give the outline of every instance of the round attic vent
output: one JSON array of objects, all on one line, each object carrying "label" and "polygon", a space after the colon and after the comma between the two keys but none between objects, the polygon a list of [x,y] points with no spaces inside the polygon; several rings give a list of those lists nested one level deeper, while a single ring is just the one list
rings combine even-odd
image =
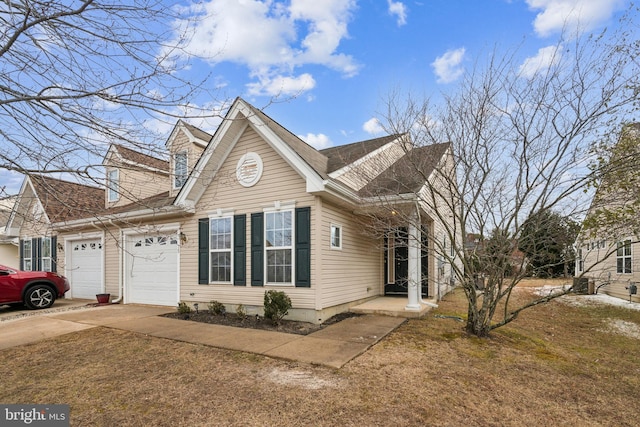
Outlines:
[{"label": "round attic vent", "polygon": [[236,175],[238,182],[245,187],[250,187],[256,184],[260,180],[263,170],[263,163],[259,155],[253,152],[249,152],[241,157],[237,164]]}]

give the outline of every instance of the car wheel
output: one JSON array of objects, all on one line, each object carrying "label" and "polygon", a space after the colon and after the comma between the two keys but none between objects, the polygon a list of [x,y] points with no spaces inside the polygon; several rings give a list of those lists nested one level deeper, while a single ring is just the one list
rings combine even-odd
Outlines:
[{"label": "car wheel", "polygon": [[49,286],[45,285],[37,285],[30,288],[27,292],[25,296],[25,304],[31,309],[43,309],[48,308],[52,306],[55,300],[55,294]]}]

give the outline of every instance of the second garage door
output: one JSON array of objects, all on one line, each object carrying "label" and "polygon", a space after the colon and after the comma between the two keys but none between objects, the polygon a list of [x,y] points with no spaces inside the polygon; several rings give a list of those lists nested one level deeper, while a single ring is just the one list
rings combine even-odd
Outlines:
[{"label": "second garage door", "polygon": [[126,263],[126,270],[127,302],[134,303],[174,306],[178,303],[178,243],[175,233],[172,234],[150,234],[129,236],[127,240]]}]

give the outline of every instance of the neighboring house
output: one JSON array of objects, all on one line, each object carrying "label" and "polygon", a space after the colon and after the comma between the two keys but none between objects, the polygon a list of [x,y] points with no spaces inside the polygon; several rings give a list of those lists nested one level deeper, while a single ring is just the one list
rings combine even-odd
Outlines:
[{"label": "neighboring house", "polygon": [[[437,300],[454,286],[452,271],[429,245],[426,236],[443,236],[443,226],[414,196],[432,183],[408,173],[408,163],[423,159],[422,169],[429,177],[436,167],[453,167],[450,143],[411,149],[403,135],[388,136],[318,151],[242,99],[237,98],[213,136],[179,120],[166,143],[170,161],[166,162],[114,144],[103,161],[106,175],[105,190],[92,198],[101,199],[101,208],[90,215],[51,221],[48,230],[56,230],[59,270],[71,278],[71,297],[78,297],[78,271],[91,264],[93,281],[84,285],[83,295],[107,292],[121,302],[175,306],[180,301],[205,304],[215,299],[232,309],[241,303],[251,312],[261,311],[265,290],[284,290],[292,301],[291,318],[318,323],[358,303],[386,294],[408,296],[407,310],[420,310],[422,297]],[[414,223],[388,230],[384,236],[365,232],[369,211],[379,211],[383,201],[423,219],[421,230]]]},{"label": "neighboring house", "polygon": [[[636,232],[637,221],[626,219],[629,212],[637,216],[638,190],[638,165],[625,163],[624,168],[615,168],[599,187],[593,199],[583,227],[576,240],[576,250],[577,254],[575,276],[587,278],[599,292],[625,299],[640,302],[640,294],[630,295],[629,288],[640,286],[640,239]],[[640,153],[632,151],[639,149],[640,123],[635,123],[624,127],[621,139],[613,150],[619,149],[622,143],[632,143],[624,147],[624,155],[636,162]],[[608,185],[607,179],[624,180],[624,186]],[[619,217],[620,212],[626,212]]]},{"label": "neighboring house", "polygon": [[6,230],[6,226],[9,220],[12,209],[17,199],[17,195],[0,199],[0,264],[8,266],[17,267],[19,261],[18,238],[7,235]]}]

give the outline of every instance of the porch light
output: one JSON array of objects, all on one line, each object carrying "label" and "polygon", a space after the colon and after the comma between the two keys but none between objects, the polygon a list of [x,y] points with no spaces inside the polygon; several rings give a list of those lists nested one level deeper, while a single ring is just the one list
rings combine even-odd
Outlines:
[{"label": "porch light", "polygon": [[194,308],[196,312],[197,315],[198,313],[198,309],[199,305],[198,303],[194,303]]}]

